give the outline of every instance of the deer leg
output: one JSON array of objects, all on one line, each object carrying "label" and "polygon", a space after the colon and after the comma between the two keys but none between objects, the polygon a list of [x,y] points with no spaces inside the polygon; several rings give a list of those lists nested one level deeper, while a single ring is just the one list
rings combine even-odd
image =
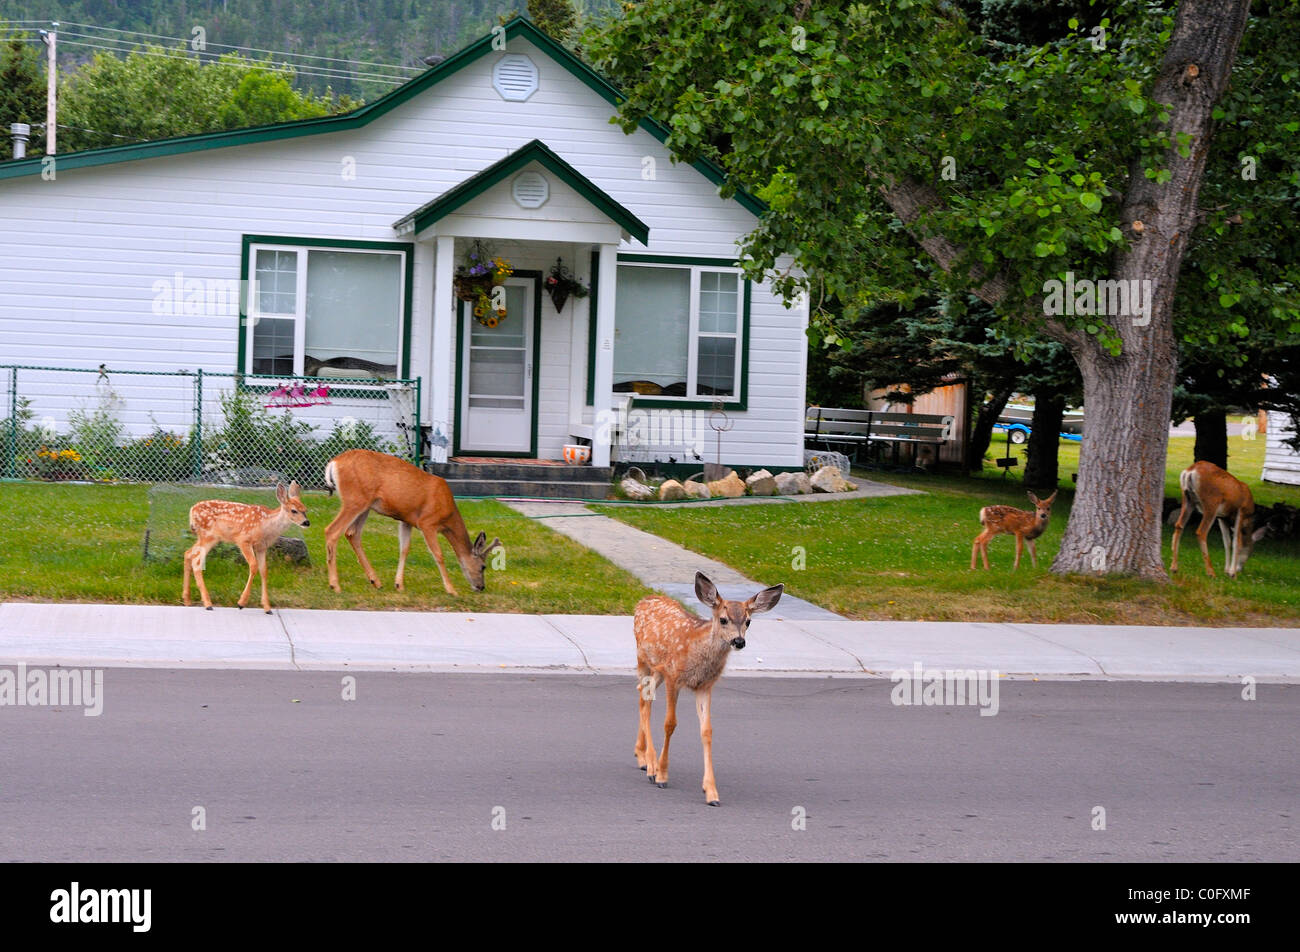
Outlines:
[{"label": "deer leg", "polygon": [[239,548],[249,567],[249,572],[246,584],[237,603],[240,609],[245,607],[249,598],[254,577],[257,572],[258,558],[252,545],[247,543],[240,543]]},{"label": "deer leg", "polygon": [[655,679],[647,665],[638,662],[637,672],[638,676],[636,687],[638,695],[638,712],[639,718],[634,752],[639,768],[648,772],[646,754],[646,738],[642,725],[642,714],[650,705],[653,698]]},{"label": "deer leg", "polygon": [[399,591],[404,591],[404,569],[411,542],[412,530],[411,524],[398,520],[399,546],[399,561],[395,581],[395,588]]},{"label": "deer leg", "polygon": [[183,554],[183,580],[182,599],[183,605],[187,607],[191,605],[191,600],[190,593],[191,589],[192,559],[196,546],[193,546]]},{"label": "deer leg", "polygon": [[710,806],[718,806],[720,802],[713,767],[712,754],[711,695],[713,684],[696,690],[696,704],[703,750],[704,770],[702,785],[706,800]]},{"label": "deer leg", "polygon": [[266,565],[267,552],[266,548],[257,548],[255,551],[257,562],[258,571],[261,577],[261,586],[262,606],[266,614],[271,614],[272,610],[269,601]]},{"label": "deer leg", "polygon": [[973,544],[971,569],[976,568],[976,551],[978,550],[983,559],[983,565],[986,570],[990,569],[987,554],[987,545],[992,536],[986,530],[976,537]]},{"label": "deer leg", "polygon": [[1172,539],[1172,546],[1170,572],[1178,572],[1178,553],[1180,537],[1182,533],[1187,512],[1185,503],[1176,522]]},{"label": "deer leg", "polygon": [[361,533],[371,510],[366,509],[359,514],[347,529],[345,534],[362,568],[371,584],[377,589],[381,589],[382,585],[377,574],[368,560],[361,545]]},{"label": "deer leg", "polygon": [[1225,548],[1225,574],[1232,578],[1236,576],[1239,532],[1239,525],[1235,524],[1240,520],[1234,520],[1234,531],[1229,530],[1226,520],[1220,518],[1218,522]]},{"label": "deer leg", "polygon": [[660,755],[655,780],[658,786],[662,788],[667,786],[668,777],[669,747],[671,737],[677,724],[676,709],[679,692],[678,684],[674,681],[668,681],[666,695],[666,710],[664,726],[664,738],[663,745]]},{"label": "deer leg", "polygon": [[191,566],[194,577],[197,582],[203,604],[206,610],[212,610],[212,603],[204,581],[203,570],[206,563],[206,555],[215,542],[205,544],[200,542],[190,550],[190,558]]},{"label": "deer leg", "polygon": [[1217,577],[1213,569],[1209,558],[1207,539],[1210,528],[1215,519],[1213,515],[1206,514],[1196,532],[1197,537],[1203,557],[1203,561],[1207,574],[1211,577]]},{"label": "deer leg", "polygon": [[354,505],[350,507],[344,504],[325,531],[325,545],[327,558],[328,584],[336,592],[342,591],[339,582],[336,557],[339,536],[352,527],[359,515],[368,511],[368,506]]},{"label": "deer leg", "polygon": [[1030,539],[1025,539],[1031,556],[1031,561],[1034,568],[1036,569],[1036,552],[1034,540]]},{"label": "deer leg", "polygon": [[1018,533],[1015,534],[1016,546],[1015,558],[1013,566],[1013,571],[1018,569],[1025,541],[1024,537]]},{"label": "deer leg", "polygon": [[438,539],[436,530],[431,530],[423,526],[419,526],[426,540],[426,545],[436,561],[446,592],[455,597],[457,593],[453,586],[445,565],[444,557]]},{"label": "deer leg", "polygon": [[651,716],[653,692],[658,677],[652,672],[650,686],[650,697],[646,697],[644,692],[640,695],[639,706],[639,725],[638,744],[641,750],[644,761],[643,768],[647,771],[648,779],[652,782],[656,781],[654,770],[656,763],[656,757],[651,730]]}]

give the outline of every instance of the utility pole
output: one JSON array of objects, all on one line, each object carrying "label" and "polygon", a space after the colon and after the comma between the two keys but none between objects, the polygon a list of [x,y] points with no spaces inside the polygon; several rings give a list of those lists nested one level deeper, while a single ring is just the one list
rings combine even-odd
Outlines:
[{"label": "utility pole", "polygon": [[56,55],[57,32],[59,23],[55,20],[50,31],[41,30],[40,35],[47,48],[47,110],[46,133],[46,155],[54,155],[56,150],[57,114],[57,78]]}]

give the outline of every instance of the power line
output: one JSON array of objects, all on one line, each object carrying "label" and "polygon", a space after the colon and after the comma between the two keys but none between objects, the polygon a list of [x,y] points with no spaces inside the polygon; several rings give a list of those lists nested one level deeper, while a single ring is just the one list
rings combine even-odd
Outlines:
[{"label": "power line", "polygon": [[[214,42],[207,45],[218,46],[228,49],[248,52],[269,53],[276,56],[288,56],[371,67],[417,72],[423,72],[425,68],[392,64],[368,63],[353,59],[320,56],[314,54],[296,53],[258,48],[252,48]],[[81,28],[168,40],[188,44],[192,38],[173,37],[143,32],[96,26],[82,23],[68,23],[67,25]],[[96,39],[108,40],[111,38],[100,38]]]},{"label": "power line", "polygon": [[[322,71],[326,68],[311,69],[290,63],[277,64],[272,62],[255,62],[253,63],[235,63],[227,64],[238,68],[277,71],[292,69],[297,75],[336,80],[363,80],[398,85],[407,81],[403,78],[374,73],[351,72],[342,70]],[[179,51],[174,53],[137,49],[126,49],[85,42],[73,39],[62,39],[66,35],[81,36],[81,34],[60,34],[61,45],[99,50],[117,54],[144,55],[173,59],[192,60],[190,56]]]}]

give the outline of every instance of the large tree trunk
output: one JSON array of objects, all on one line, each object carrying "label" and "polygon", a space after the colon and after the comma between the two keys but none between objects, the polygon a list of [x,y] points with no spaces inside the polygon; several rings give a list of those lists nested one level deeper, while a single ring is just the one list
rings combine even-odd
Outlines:
[{"label": "large tree trunk", "polygon": [[991,400],[981,405],[976,418],[967,447],[966,472],[980,472],[983,467],[983,458],[990,444],[994,426],[1001,415],[1013,391],[1009,388],[1003,388],[994,392]]},{"label": "large tree trunk", "polygon": [[1225,89],[1248,14],[1249,0],[1182,0],[1152,98],[1169,106],[1169,137],[1187,136],[1191,148],[1185,157],[1174,147],[1165,158],[1170,180],[1160,184],[1144,175],[1141,159],[1134,159],[1120,220],[1129,244],[1115,255],[1110,279],[1149,280],[1149,312],[1139,317],[1110,319],[1123,342],[1120,356],[1113,356],[1088,336],[1065,334],[1082,372],[1087,423],[1081,452],[1078,489],[1068,525],[1052,568],[1054,572],[1116,572],[1166,580],[1162,559],[1162,516],[1169,424],[1177,358],[1172,309],[1179,270],[1198,216],[1197,202],[1209,149],[1212,108]]},{"label": "large tree trunk", "polygon": [[[1099,346],[1096,338],[1045,316],[1041,297],[1020,308],[1016,277],[1008,272],[971,275],[974,294],[985,301],[1042,322],[1048,333],[1068,346],[1082,373],[1087,424],[1081,449],[1078,491],[1052,572],[1112,572],[1166,580],[1161,551],[1161,517],[1170,413],[1177,355],[1172,325],[1172,304],[1182,260],[1199,217],[1197,202],[1210,145],[1213,107],[1225,91],[1248,16],[1249,0],[1181,0],[1151,99],[1168,108],[1164,130],[1175,144],[1164,157],[1169,179],[1146,178],[1143,159],[1134,157],[1119,222],[1128,245],[1114,255],[1109,274],[1082,277],[1148,281],[1150,310],[1140,317],[1097,318],[1111,323],[1123,347],[1118,357]],[[963,249],[920,219],[944,204],[937,190],[924,182],[882,176],[881,194],[921,247],[946,270],[951,270]],[[1182,136],[1189,152],[1180,155]]]},{"label": "large tree trunk", "polygon": [[1035,401],[1024,481],[1027,490],[1040,489],[1047,493],[1055,491],[1059,480],[1059,457],[1060,435],[1065,407],[1064,395],[1052,392],[1035,394]]},{"label": "large tree trunk", "polygon": [[1226,470],[1228,453],[1226,411],[1214,410],[1196,414],[1194,418],[1195,432],[1194,461],[1208,461]]}]

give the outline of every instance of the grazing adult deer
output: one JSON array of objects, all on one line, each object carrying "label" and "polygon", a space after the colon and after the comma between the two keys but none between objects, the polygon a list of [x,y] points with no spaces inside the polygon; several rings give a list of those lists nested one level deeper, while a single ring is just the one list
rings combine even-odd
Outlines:
[{"label": "grazing adult deer", "polygon": [[419,528],[437,564],[447,594],[455,594],[436,535],[441,532],[450,542],[465,576],[474,591],[483,591],[487,556],[502,544],[498,538],[487,544],[484,531],[472,543],[446,481],[396,457],[359,448],[334,457],[325,467],[325,484],[339,493],[341,505],[338,514],[325,531],[329,586],[336,592],[341,591],[335,559],[339,535],[346,534],[368,579],[375,588],[383,587],[361,547],[360,536],[369,513],[374,511],[398,521],[400,550],[395,586],[400,591],[404,589],[404,570],[413,528]]},{"label": "grazing adult deer", "polygon": [[1181,472],[1179,479],[1182,495],[1182,504],[1173,534],[1170,572],[1178,570],[1178,552],[1180,537],[1193,509],[1204,515],[1196,534],[1203,557],[1206,571],[1210,577],[1215,577],[1208,553],[1207,537],[1212,523],[1218,521],[1225,547],[1225,572],[1230,578],[1237,575],[1250,555],[1254,544],[1267,533],[1267,528],[1253,529],[1255,506],[1250,488],[1218,466],[1207,461],[1197,461]]},{"label": "grazing adult deer", "polygon": [[1031,512],[1004,505],[984,507],[979,511],[979,520],[984,530],[974,539],[971,558],[971,570],[976,568],[977,554],[982,556],[984,568],[989,569],[987,553],[988,542],[994,537],[1003,533],[1013,533],[1017,541],[1013,571],[1018,568],[1024,546],[1028,543],[1032,564],[1036,569],[1036,554],[1034,542],[1045,530],[1048,524],[1052,504],[1059,490],[1044,500],[1040,500],[1031,491],[1027,494],[1037,509]]},{"label": "grazing adult deer", "polygon": [[296,480],[287,487],[277,484],[276,495],[280,503],[278,511],[263,506],[218,500],[210,500],[197,503],[190,509],[190,528],[197,534],[197,542],[183,555],[184,567],[182,600],[185,607],[190,605],[190,578],[192,573],[197,581],[204,608],[211,611],[213,607],[203,577],[208,552],[219,542],[230,542],[238,546],[249,567],[249,576],[237,605],[241,609],[247,605],[255,572],[261,576],[261,604],[266,613],[271,614],[266,577],[266,552],[280,537],[291,523],[306,527],[310,525],[304,505],[299,497],[300,489]]},{"label": "grazing adult deer", "polygon": [[[720,598],[713,583],[702,573],[695,574],[695,592],[700,601],[712,609],[711,619],[700,619],[686,612],[675,600],[666,596],[651,596],[640,601],[635,609],[634,630],[637,646],[639,725],[634,751],[638,764],[659,787],[667,787],[670,740],[676,725],[676,705],[681,687],[694,690],[704,755],[703,793],[710,806],[720,805],[712,761],[711,691],[723,672],[732,648],[743,649],[751,615],[772,609],[783,595],[783,584],[767,588],[746,601],[730,601]],[[654,690],[660,682],[667,686],[663,749],[656,759],[650,721]]]}]

